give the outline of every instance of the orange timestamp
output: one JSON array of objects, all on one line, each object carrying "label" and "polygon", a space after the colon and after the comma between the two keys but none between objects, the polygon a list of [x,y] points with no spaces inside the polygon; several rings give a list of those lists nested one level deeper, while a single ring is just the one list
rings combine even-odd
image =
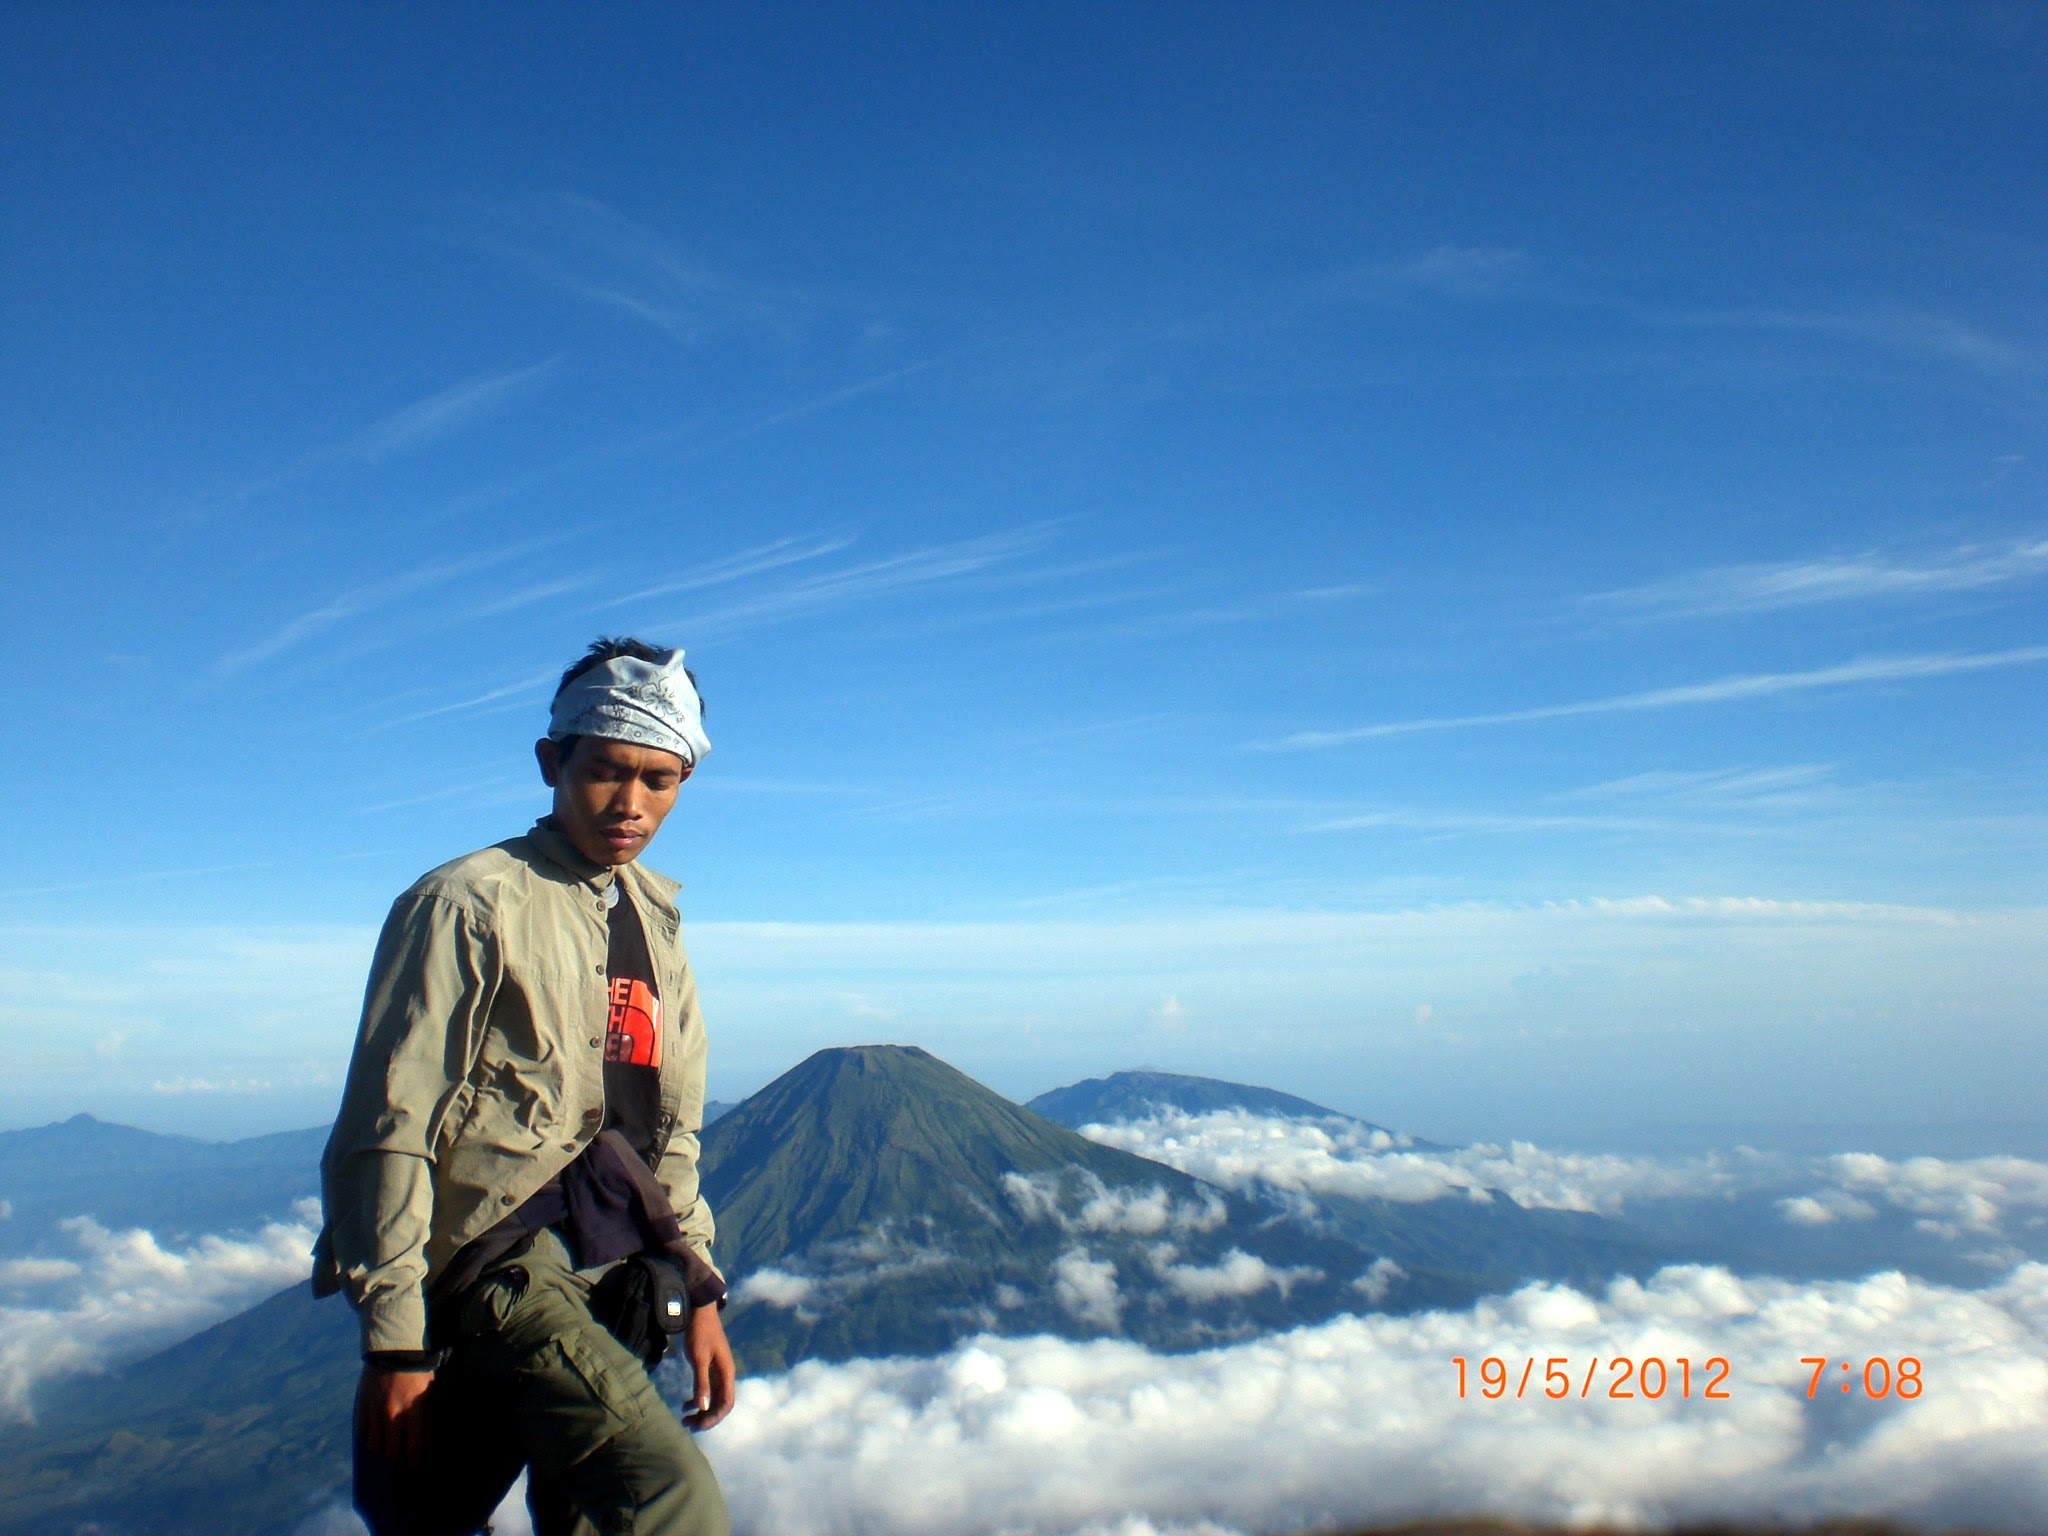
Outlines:
[{"label": "orange timestamp", "polygon": [[[1539,1396],[1551,1399],[1602,1397],[1621,1400],[1658,1400],[1668,1395],[1689,1400],[1694,1396],[1695,1362],[1688,1357],[1607,1357],[1603,1377],[1601,1356],[1588,1359],[1582,1375],[1571,1357],[1546,1357],[1540,1377],[1536,1375],[1537,1358],[1526,1358],[1511,1392],[1517,1400],[1527,1395],[1533,1380]],[[1503,1357],[1488,1356],[1478,1366],[1478,1395],[1489,1400],[1505,1397],[1515,1373]],[[1729,1360],[1716,1355],[1698,1363],[1699,1398],[1728,1400]],[[1468,1396],[1468,1358],[1453,1357],[1460,1400]],[[1596,1379],[1603,1390],[1595,1393]]]},{"label": "orange timestamp", "polygon": [[[1519,1400],[1532,1394],[1557,1401],[1568,1397],[1625,1400],[1690,1399],[1695,1396],[1695,1362],[1688,1357],[1592,1357],[1581,1373],[1571,1357],[1544,1357],[1539,1377],[1537,1357],[1526,1357],[1518,1375],[1508,1360],[1491,1355],[1478,1362],[1476,1395],[1494,1401],[1511,1395]],[[1834,1361],[1825,1357],[1801,1357],[1800,1363],[1813,1368],[1804,1394],[1810,1401],[1832,1384],[1844,1395],[1859,1391],[1867,1399],[1918,1399],[1924,1390],[1923,1362],[1915,1356],[1870,1357],[1860,1361]],[[1729,1400],[1730,1361],[1716,1355],[1699,1362],[1698,1395],[1703,1400]],[[1471,1392],[1468,1357],[1452,1357],[1460,1400]],[[1830,1372],[1831,1365],[1843,1373],[1838,1383]]]},{"label": "orange timestamp", "polygon": [[1909,1400],[1918,1398],[1924,1390],[1921,1359],[1902,1355],[1895,1364],[1887,1357],[1871,1357],[1859,1362],[1847,1361],[1835,1362],[1825,1357],[1801,1357],[1800,1364],[1814,1367],[1805,1396],[1811,1400],[1821,1391],[1831,1365],[1838,1365],[1843,1375],[1838,1384],[1840,1393],[1851,1394],[1860,1386],[1865,1397],[1875,1399],[1893,1396]]}]

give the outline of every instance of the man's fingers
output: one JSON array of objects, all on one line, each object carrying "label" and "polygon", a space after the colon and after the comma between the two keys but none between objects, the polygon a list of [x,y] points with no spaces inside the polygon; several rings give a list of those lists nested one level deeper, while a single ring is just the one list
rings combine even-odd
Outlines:
[{"label": "man's fingers", "polygon": [[734,1362],[729,1352],[722,1350],[714,1363],[713,1407],[722,1413],[730,1409],[736,1398],[736,1370]]},{"label": "man's fingers", "polygon": [[692,1429],[701,1430],[711,1427],[723,1414],[716,1397],[715,1358],[707,1354],[693,1356],[694,1388],[691,1411],[684,1416],[684,1422]]},{"label": "man's fingers", "polygon": [[708,1429],[721,1421],[731,1412],[736,1398],[734,1373],[729,1359],[722,1359],[716,1363],[718,1367],[715,1371],[708,1412],[701,1426]]},{"label": "man's fingers", "polygon": [[684,1422],[693,1430],[709,1429],[723,1419],[732,1407],[735,1368],[731,1351],[716,1309],[705,1308],[692,1313],[688,1330],[686,1347],[693,1374],[693,1410],[684,1416]]},{"label": "man's fingers", "polygon": [[700,1431],[714,1427],[730,1413],[736,1399],[736,1371],[729,1349],[722,1346],[722,1341],[707,1352],[701,1361],[692,1360],[697,1372],[696,1411],[685,1418],[690,1427]]}]

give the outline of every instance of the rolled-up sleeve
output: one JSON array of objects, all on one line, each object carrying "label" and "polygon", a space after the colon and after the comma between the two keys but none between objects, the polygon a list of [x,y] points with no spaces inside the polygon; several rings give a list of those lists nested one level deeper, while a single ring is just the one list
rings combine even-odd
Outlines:
[{"label": "rolled-up sleeve", "polygon": [[470,913],[444,897],[414,892],[394,903],[376,948],[341,1108],[321,1163],[324,1212],[335,1277],[358,1310],[364,1351],[419,1350],[426,1345],[425,1250],[433,1218],[433,1161],[452,1114],[460,1113],[495,988],[494,944]]}]

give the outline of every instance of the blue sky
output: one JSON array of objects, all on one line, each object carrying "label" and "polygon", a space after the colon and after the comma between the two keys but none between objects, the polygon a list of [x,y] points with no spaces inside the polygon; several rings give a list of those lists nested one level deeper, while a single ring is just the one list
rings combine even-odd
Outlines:
[{"label": "blue sky", "polygon": [[546,804],[528,758],[555,672],[599,631],[684,645],[702,680],[714,750],[649,859],[678,877],[714,1036],[713,1091],[743,1094],[820,1044],[921,1042],[1013,1094],[1137,1063],[1269,1082],[1427,1135],[1637,1139],[1707,1127],[2039,1137],[2046,1062],[2047,204],[2038,154],[2048,22],[2032,7],[1239,6],[637,10],[11,7],[0,21],[0,286],[6,650],[16,749],[0,757],[0,1124],[94,1111],[209,1134],[311,1123],[330,1112],[375,924],[418,871],[523,828]]}]

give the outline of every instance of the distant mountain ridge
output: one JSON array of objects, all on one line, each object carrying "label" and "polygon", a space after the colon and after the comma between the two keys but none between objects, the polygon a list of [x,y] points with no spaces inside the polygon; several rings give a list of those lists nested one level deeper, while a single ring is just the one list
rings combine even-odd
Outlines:
[{"label": "distant mountain ridge", "polygon": [[1375,1129],[1384,1129],[1356,1117],[1277,1090],[1203,1077],[1148,1070],[1128,1070],[1050,1090],[1027,1101],[1027,1109],[1071,1129],[1087,1124],[1145,1119],[1166,1108],[1193,1115],[1226,1110],[1301,1118],[1346,1120]]},{"label": "distant mountain ridge", "polygon": [[1193,1115],[1230,1111],[1311,1120],[1333,1120],[1387,1137],[1404,1149],[1426,1151],[1445,1150],[1444,1144],[1408,1135],[1344,1111],[1339,1111],[1278,1090],[1205,1077],[1150,1070],[1127,1070],[1049,1090],[1028,1101],[1026,1106],[1057,1123],[1076,1129],[1086,1125],[1141,1121],[1159,1116],[1164,1111]]},{"label": "distant mountain ridge", "polygon": [[60,1220],[85,1215],[111,1228],[146,1227],[164,1241],[234,1229],[246,1230],[288,1214],[296,1200],[318,1195],[318,1162],[328,1131],[322,1126],[221,1143],[148,1131],[81,1114],[44,1126],[0,1133],[0,1195],[12,1212],[0,1225],[0,1257],[26,1252],[46,1243]]}]

